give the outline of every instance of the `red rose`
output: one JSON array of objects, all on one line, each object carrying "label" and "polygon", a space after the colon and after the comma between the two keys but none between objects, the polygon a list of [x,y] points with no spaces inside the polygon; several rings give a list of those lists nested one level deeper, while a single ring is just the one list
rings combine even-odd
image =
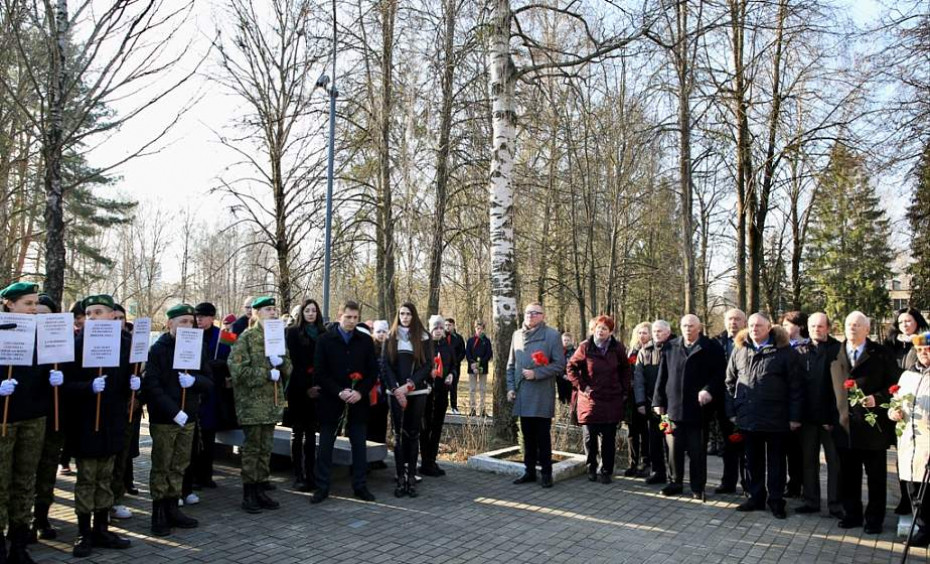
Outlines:
[{"label": "red rose", "polygon": [[896,384],[889,387],[889,392],[893,395],[897,393],[900,389],[899,385]]},{"label": "red rose", "polygon": [[739,443],[743,442],[744,438],[744,436],[740,433],[736,432],[731,434],[730,434],[728,438],[731,443]]},{"label": "red rose", "polygon": [[350,380],[354,382],[362,381],[363,377],[364,376],[360,373],[358,372],[354,372],[349,375]]},{"label": "red rose", "polygon": [[844,381],[844,386],[847,390],[852,389],[856,387],[856,381],[853,379],[848,379]]},{"label": "red rose", "polygon": [[545,354],[541,351],[537,351],[532,353],[531,357],[535,364],[539,366],[545,366],[549,364],[549,361]]}]

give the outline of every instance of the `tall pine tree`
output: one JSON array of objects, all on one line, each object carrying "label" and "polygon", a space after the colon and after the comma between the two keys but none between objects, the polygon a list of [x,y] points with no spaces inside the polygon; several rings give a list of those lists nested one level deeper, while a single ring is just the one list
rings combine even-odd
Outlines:
[{"label": "tall pine tree", "polygon": [[811,283],[807,301],[812,309],[825,311],[831,318],[841,319],[853,310],[859,310],[872,318],[882,318],[891,307],[886,284],[892,273],[890,265],[894,257],[889,245],[891,230],[890,223],[869,182],[862,157],[838,142],[831,150],[829,162],[819,176],[818,194],[814,204],[813,219],[807,250],[807,269]]},{"label": "tall pine tree", "polygon": [[930,308],[930,142],[924,148],[921,158],[916,168],[917,184],[912,196],[907,215],[912,234],[910,247],[913,261],[907,272],[912,275],[910,305],[920,309]]}]

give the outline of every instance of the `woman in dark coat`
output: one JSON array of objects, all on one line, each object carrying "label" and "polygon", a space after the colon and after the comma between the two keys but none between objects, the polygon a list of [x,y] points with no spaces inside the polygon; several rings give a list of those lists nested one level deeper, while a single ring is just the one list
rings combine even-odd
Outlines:
[{"label": "woman in dark coat", "polygon": [[[372,336],[378,361],[379,372],[377,380],[368,399],[370,406],[367,433],[367,441],[385,444],[387,441],[387,423],[389,415],[388,399],[385,389],[386,388],[382,374],[383,370],[382,357],[390,328],[387,320],[375,320],[373,326]],[[383,460],[369,462],[368,466],[370,470],[382,470],[387,468],[387,464]]]},{"label": "woman in dark coat", "polygon": [[314,490],[314,466],[316,446],[316,400],[319,396],[319,386],[315,386],[313,380],[313,367],[316,342],[325,331],[320,308],[314,299],[306,299],[302,304],[297,323],[286,330],[286,345],[294,367],[286,392],[288,404],[286,421],[292,428],[291,450],[295,477],[294,488],[299,491],[307,492]]},{"label": "woman in dark coat", "polygon": [[430,392],[429,377],[432,369],[433,349],[430,338],[425,329],[414,304],[406,302],[400,306],[387,341],[385,354],[382,358],[384,384],[391,395],[390,404],[395,441],[394,454],[397,475],[396,480],[395,497],[416,497],[415,478],[419,437],[427,396]]},{"label": "woman in dark coat", "polygon": [[[577,403],[578,421],[582,425],[589,480],[609,484],[613,473],[616,450],[616,432],[623,415],[624,403],[629,395],[631,381],[630,368],[625,347],[611,335],[615,326],[612,318],[602,315],[592,320],[593,334],[577,348],[568,365],[567,376],[577,391]],[[599,450],[601,455],[600,473],[598,475],[598,456]]]}]

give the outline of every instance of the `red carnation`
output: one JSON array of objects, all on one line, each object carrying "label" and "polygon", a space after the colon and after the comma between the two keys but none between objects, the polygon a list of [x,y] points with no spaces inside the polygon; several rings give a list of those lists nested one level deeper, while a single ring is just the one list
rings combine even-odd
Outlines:
[{"label": "red carnation", "polygon": [[735,433],[730,434],[728,438],[731,443],[740,443],[744,441],[744,437],[741,433],[737,432],[733,432]]},{"label": "red carnation", "polygon": [[853,379],[848,379],[844,381],[844,386],[847,390],[855,388],[857,384],[855,380]]},{"label": "red carnation", "polygon": [[899,385],[896,384],[889,387],[889,391],[892,395],[897,394],[900,389]]},{"label": "red carnation", "polygon": [[534,362],[537,366],[545,366],[549,364],[549,360],[546,356],[542,351],[537,351],[532,353],[531,357]]},{"label": "red carnation", "polygon": [[349,375],[349,379],[354,382],[358,382],[362,380],[364,376],[360,373],[358,372],[354,372]]}]

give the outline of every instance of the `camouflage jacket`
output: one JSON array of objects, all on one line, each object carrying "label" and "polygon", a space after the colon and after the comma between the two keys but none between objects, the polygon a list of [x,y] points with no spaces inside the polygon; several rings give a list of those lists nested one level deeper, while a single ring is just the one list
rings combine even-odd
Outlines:
[{"label": "camouflage jacket", "polygon": [[270,380],[269,374],[272,367],[268,358],[264,354],[264,333],[262,324],[258,324],[243,332],[233,346],[228,361],[232,381],[236,413],[240,425],[274,424],[280,421],[285,403],[285,389],[292,370],[292,362],[286,354],[283,358],[285,362],[277,368],[281,373],[281,378],[277,384],[277,405],[275,405],[275,383]]}]

